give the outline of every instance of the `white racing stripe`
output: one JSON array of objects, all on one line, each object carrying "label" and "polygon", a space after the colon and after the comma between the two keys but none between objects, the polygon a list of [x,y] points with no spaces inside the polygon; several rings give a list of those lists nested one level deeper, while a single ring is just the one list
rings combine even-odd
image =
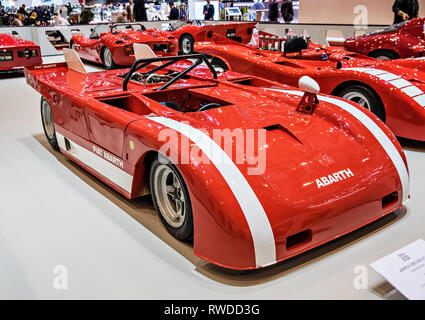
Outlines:
[{"label": "white racing stripe", "polygon": [[[338,99],[324,96],[318,96],[319,101],[323,101],[331,103],[348,112],[357,119],[373,134],[392,161],[398,173],[402,186],[402,201],[404,205],[408,201],[409,189],[409,175],[405,164],[398,150],[385,133],[373,120],[362,111],[349,103]],[[303,96],[304,92],[292,90],[269,89],[265,88],[267,90],[277,91],[298,96]]]},{"label": "white racing stripe", "polygon": [[422,107],[425,107],[425,96],[424,92],[409,81],[406,80],[397,75],[391,73],[383,70],[368,68],[357,67],[355,68],[344,68],[344,70],[352,70],[368,74],[375,76],[384,81],[399,89],[416,102]]},{"label": "white racing stripe", "polygon": [[181,133],[195,143],[216,167],[232,191],[242,210],[250,229],[254,245],[255,259],[257,267],[262,267],[276,263],[276,251],[274,235],[268,218],[259,200],[246,179],[232,160],[222,149],[219,145],[206,134],[199,130],[188,125],[168,118],[160,117],[146,117],[149,119]]},{"label": "white racing stripe", "polygon": [[132,190],[133,176],[121,169],[102,157],[97,155],[67,138],[70,142],[71,146],[71,150],[67,151],[65,143],[65,137],[57,132],[56,131],[57,140],[59,145],[61,149],[97,172],[117,185],[130,194]]}]

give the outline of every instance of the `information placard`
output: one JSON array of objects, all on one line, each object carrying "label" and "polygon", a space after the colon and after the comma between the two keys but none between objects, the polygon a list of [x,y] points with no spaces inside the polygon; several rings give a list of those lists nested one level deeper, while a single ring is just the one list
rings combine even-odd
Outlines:
[{"label": "information placard", "polygon": [[425,300],[425,242],[422,238],[416,241],[371,264],[370,265],[407,298],[413,300]]}]

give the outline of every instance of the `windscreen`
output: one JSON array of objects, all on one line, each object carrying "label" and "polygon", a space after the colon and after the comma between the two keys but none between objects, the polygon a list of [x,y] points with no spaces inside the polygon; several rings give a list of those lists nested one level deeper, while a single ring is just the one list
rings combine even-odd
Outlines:
[{"label": "windscreen", "polygon": [[376,35],[393,32],[398,30],[408,22],[406,21],[400,23],[392,25],[391,26],[379,29],[363,35],[364,36]]}]

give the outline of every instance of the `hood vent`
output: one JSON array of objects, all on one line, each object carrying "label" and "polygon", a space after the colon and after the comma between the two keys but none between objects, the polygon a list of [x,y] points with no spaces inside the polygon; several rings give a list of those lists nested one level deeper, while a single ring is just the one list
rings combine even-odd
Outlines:
[{"label": "hood vent", "polygon": [[410,79],[407,81],[412,82],[416,82],[417,83],[424,84],[424,82],[418,79]]},{"label": "hood vent", "polygon": [[298,142],[302,144],[303,144],[301,140],[300,140],[290,131],[285,127],[280,124],[274,124],[276,125],[272,125],[264,127],[264,129],[270,132],[270,131],[274,131],[278,130],[283,132],[285,133],[294,139]]}]

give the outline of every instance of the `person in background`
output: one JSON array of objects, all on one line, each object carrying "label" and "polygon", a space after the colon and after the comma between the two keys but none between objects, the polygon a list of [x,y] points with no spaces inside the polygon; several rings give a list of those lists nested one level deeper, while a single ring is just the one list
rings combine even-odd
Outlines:
[{"label": "person in background", "polygon": [[41,6],[36,6],[34,9],[37,14],[37,19],[42,19],[42,13]]},{"label": "person in background", "polygon": [[265,9],[265,7],[261,0],[259,0],[255,2],[254,3],[252,7],[253,9],[258,10]]},{"label": "person in background", "polygon": [[117,18],[116,22],[119,23],[123,23],[127,22],[127,11],[122,11],[117,17]]},{"label": "person in background", "polygon": [[49,24],[48,23],[51,18],[51,13],[49,9],[45,6],[43,5],[41,8],[41,15],[42,19],[45,24]]},{"label": "person in background", "polygon": [[134,0],[134,11],[135,21],[147,21],[147,17],[145,5],[145,1],[143,0]]},{"label": "person in background", "polygon": [[180,6],[179,19],[187,19],[187,14],[185,8],[185,6],[183,4],[181,5]]},{"label": "person in background", "polygon": [[23,5],[18,9],[17,13],[23,14],[25,17],[29,15],[28,14],[26,11],[26,7],[25,4],[21,4]]},{"label": "person in background", "polygon": [[175,7],[173,2],[170,2],[169,5],[170,9],[170,13],[168,17],[169,20],[178,20],[179,18],[179,12],[177,8]]},{"label": "person in background", "polygon": [[259,0],[255,2],[254,3],[252,7],[252,8],[255,12],[256,16],[256,21],[261,21],[262,16],[262,12],[258,12],[257,10],[262,10],[266,8],[261,0]]},{"label": "person in background", "polygon": [[63,18],[60,13],[60,11],[58,15],[54,15],[53,17],[54,23],[55,26],[62,25],[70,25],[70,24],[67,19]]},{"label": "person in background", "polygon": [[292,22],[294,16],[293,5],[291,0],[284,0],[283,2],[282,0],[281,10],[281,14],[284,21],[288,24]]},{"label": "person in background", "polygon": [[134,22],[132,21],[134,21],[133,6],[134,8],[133,1],[134,0],[130,0],[128,5],[126,6],[127,16],[128,21]]},{"label": "person in background", "polygon": [[393,5],[392,9],[394,13],[394,24],[398,23],[418,17],[419,7],[418,0],[396,0]]},{"label": "person in background", "polygon": [[11,25],[16,26],[24,26],[25,16],[23,14],[19,13],[17,13],[11,24]]},{"label": "person in background", "polygon": [[215,10],[213,5],[211,3],[210,5],[210,0],[206,0],[207,4],[205,6],[204,4],[203,10],[204,16],[204,20],[213,20],[214,18]]},{"label": "person in background", "polygon": [[37,15],[36,11],[32,11],[30,15],[29,14],[28,23],[30,25],[35,25],[39,24],[37,22]]},{"label": "person in background", "polygon": [[102,22],[104,19],[104,17],[105,5],[102,4],[100,8],[100,18]]},{"label": "person in background", "polygon": [[219,0],[219,20],[225,20],[225,8],[224,4],[222,0]]},{"label": "person in background", "polygon": [[269,12],[268,17],[270,21],[278,21],[279,15],[279,10],[278,3],[275,1],[277,0],[271,0],[269,7]]}]

